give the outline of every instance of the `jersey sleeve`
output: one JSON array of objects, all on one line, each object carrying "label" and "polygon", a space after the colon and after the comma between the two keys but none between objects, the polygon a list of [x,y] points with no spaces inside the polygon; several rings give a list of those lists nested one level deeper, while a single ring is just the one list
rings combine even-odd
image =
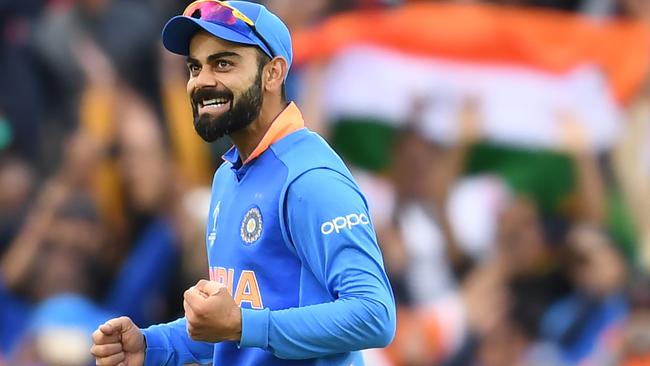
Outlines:
[{"label": "jersey sleeve", "polygon": [[385,346],[393,339],[395,328],[395,304],[365,201],[355,184],[338,172],[327,169],[315,169],[305,173],[290,184],[286,196],[284,218],[288,233],[304,268],[311,271],[321,284],[330,294],[333,301],[309,306],[274,311],[242,309],[242,335],[240,347],[259,347],[273,352],[277,357],[289,359],[304,359]]},{"label": "jersey sleeve", "polygon": [[145,361],[144,366],[178,366],[193,363],[204,365],[211,364],[214,350],[214,344],[210,343],[195,341],[190,338],[187,332],[185,318],[181,318],[177,320],[169,323],[152,326],[143,330],[146,342]]}]

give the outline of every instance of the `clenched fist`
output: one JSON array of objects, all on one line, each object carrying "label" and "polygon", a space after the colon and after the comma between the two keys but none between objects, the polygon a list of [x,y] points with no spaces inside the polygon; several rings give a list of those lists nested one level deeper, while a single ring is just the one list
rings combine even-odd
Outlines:
[{"label": "clenched fist", "polygon": [[110,320],[101,326],[92,334],[93,344],[91,352],[96,359],[96,365],[103,366],[141,366],[144,364],[145,352],[145,343],[144,336],[138,327],[127,317],[121,317]]},{"label": "clenched fist", "polygon": [[200,280],[196,285],[184,292],[184,305],[188,334],[194,340],[214,343],[224,341],[239,341],[241,337],[241,311],[224,285],[218,282],[212,281]]}]

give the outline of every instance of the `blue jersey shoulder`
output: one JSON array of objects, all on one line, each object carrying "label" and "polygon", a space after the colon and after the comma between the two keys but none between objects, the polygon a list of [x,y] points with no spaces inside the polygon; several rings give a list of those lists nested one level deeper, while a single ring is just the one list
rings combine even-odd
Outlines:
[{"label": "blue jersey shoulder", "polygon": [[272,149],[278,159],[282,161],[288,170],[287,184],[289,184],[294,180],[306,172],[315,169],[321,168],[333,170],[339,173],[348,179],[356,186],[356,184],[350,172],[343,161],[321,136],[305,128],[304,128],[289,135],[272,145]]}]

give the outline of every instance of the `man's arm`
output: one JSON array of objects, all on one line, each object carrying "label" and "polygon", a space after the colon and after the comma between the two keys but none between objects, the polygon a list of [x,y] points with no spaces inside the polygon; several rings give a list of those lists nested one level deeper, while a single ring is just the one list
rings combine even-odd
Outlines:
[{"label": "man's arm", "polygon": [[195,341],[190,338],[188,334],[185,318],[181,318],[173,322],[152,326],[142,330],[146,341],[145,362],[145,366],[179,366],[189,363],[208,364],[212,361],[214,349],[214,344],[210,343]]},{"label": "man's arm", "polygon": [[396,318],[394,301],[365,202],[355,187],[348,179],[336,172],[324,169],[308,171],[291,184],[287,193],[284,219],[298,256],[304,265],[329,292],[334,300],[326,303],[277,311],[242,309],[242,334],[240,347],[259,347],[273,352],[277,357],[291,359],[304,359],[389,345],[394,335]]}]

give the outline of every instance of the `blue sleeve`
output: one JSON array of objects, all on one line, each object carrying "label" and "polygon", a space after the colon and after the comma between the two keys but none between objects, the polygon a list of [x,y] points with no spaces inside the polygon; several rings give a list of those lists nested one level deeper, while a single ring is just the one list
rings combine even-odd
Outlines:
[{"label": "blue sleeve", "polygon": [[326,288],[334,300],[326,303],[275,311],[242,309],[242,335],[240,347],[258,347],[269,350],[278,357],[289,359],[306,359],[369,348],[384,347],[390,343],[394,335],[396,318],[393,295],[384,269],[381,255],[363,196],[349,179],[337,172],[325,169],[316,169],[303,174],[291,184],[287,192],[284,219],[298,256],[305,267],[313,273],[322,286]]},{"label": "blue sleeve", "polygon": [[[160,305],[165,298],[178,256],[178,250],[174,242],[176,238],[169,222],[163,219],[157,219],[147,226],[138,239],[137,245],[125,261],[112,285],[104,303],[105,307],[115,313],[129,316],[135,323],[145,327],[161,321]],[[132,301],[137,297],[138,301]]]},{"label": "blue sleeve", "polygon": [[32,309],[28,303],[17,296],[11,293],[10,289],[6,287],[3,279],[0,275],[0,365],[2,365],[2,354],[9,355],[14,351],[22,338],[27,326],[32,313]]},{"label": "blue sleeve", "polygon": [[202,365],[206,365],[212,363],[214,348],[214,344],[192,340],[187,333],[185,318],[181,318],[173,322],[152,326],[142,330],[146,340],[145,366],[178,366],[190,363],[197,363]]}]

